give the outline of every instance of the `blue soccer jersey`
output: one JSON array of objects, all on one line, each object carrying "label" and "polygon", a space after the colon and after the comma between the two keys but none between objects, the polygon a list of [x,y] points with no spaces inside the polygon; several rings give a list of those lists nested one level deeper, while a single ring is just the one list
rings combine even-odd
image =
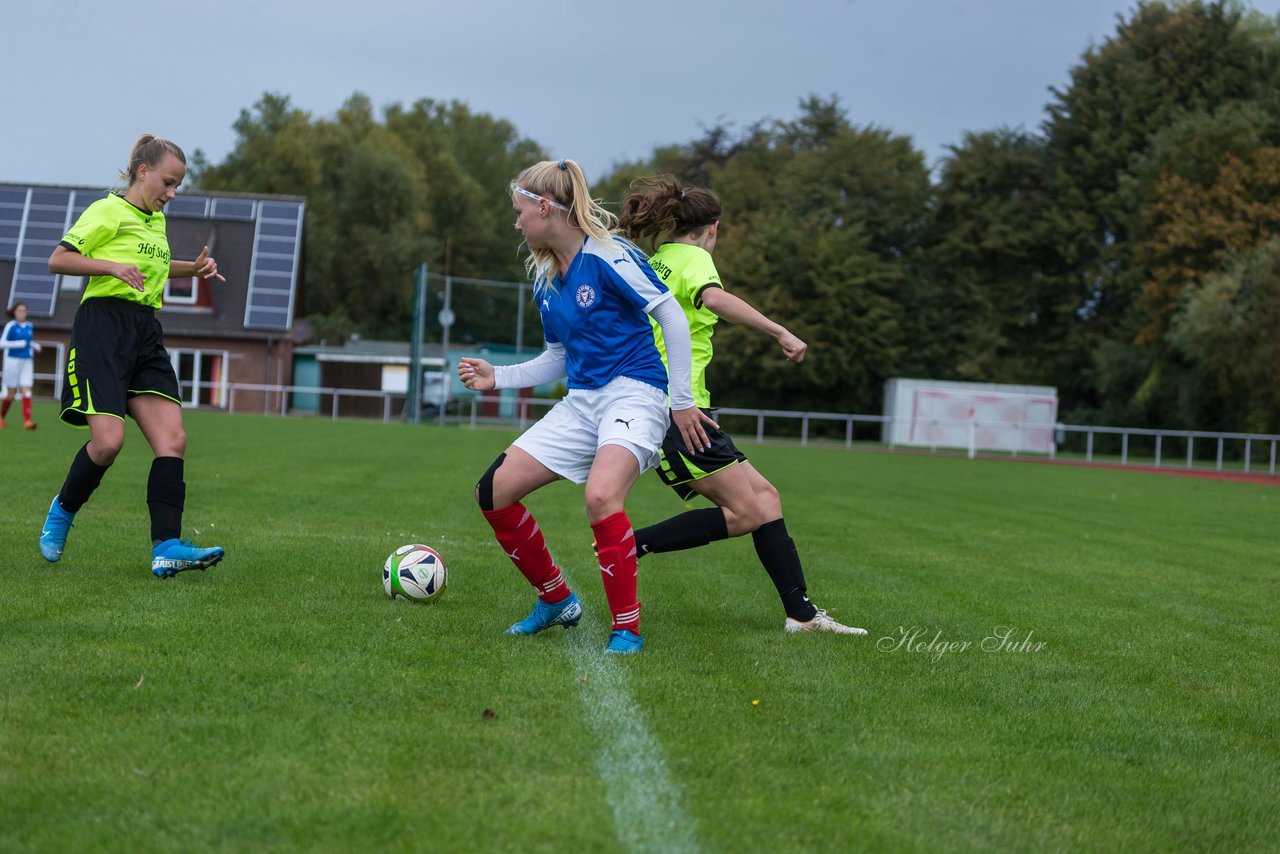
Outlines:
[{"label": "blue soccer jersey", "polygon": [[667,372],[657,348],[647,314],[657,303],[672,297],[639,252],[617,239],[608,246],[588,236],[567,272],[538,289],[538,302],[546,341],[564,345],[568,387],[572,389],[598,389],[619,376],[644,382],[667,391]]},{"label": "blue soccer jersey", "polygon": [[29,321],[19,323],[15,320],[10,320],[4,327],[3,331],[0,335],[0,344],[3,348],[5,354],[11,358],[29,359],[33,357],[33,350],[31,345],[33,337],[33,324]]}]

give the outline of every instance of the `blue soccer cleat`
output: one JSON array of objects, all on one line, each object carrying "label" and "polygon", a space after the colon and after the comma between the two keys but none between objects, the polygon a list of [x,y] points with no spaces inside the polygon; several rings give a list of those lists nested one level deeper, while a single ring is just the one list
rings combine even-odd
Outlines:
[{"label": "blue soccer cleat", "polygon": [[57,562],[63,554],[69,530],[72,526],[75,514],[67,511],[62,507],[59,501],[59,496],[55,495],[48,512],[41,534],[39,543],[41,553],[45,560],[51,562]]},{"label": "blue soccer cleat", "polygon": [[582,607],[576,595],[572,593],[565,599],[555,603],[548,603],[540,599],[536,603],[532,611],[527,617],[507,628],[506,635],[531,635],[555,625],[561,625],[567,628],[578,624],[582,615]]},{"label": "blue soccer cleat", "polygon": [[203,548],[194,546],[190,540],[175,539],[167,540],[153,547],[152,572],[158,578],[170,578],[180,572],[192,570],[204,570],[220,562],[224,556],[224,551],[221,547]]},{"label": "blue soccer cleat", "polygon": [[637,633],[624,629],[611,631],[608,643],[605,649],[605,654],[633,654],[641,651],[644,643],[643,638]]}]

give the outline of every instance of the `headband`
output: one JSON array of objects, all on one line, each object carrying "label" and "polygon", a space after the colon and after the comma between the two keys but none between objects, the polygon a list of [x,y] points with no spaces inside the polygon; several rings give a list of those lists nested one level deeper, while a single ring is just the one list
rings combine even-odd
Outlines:
[{"label": "headband", "polygon": [[538,195],[517,185],[512,189],[517,193],[535,201],[545,201],[549,204],[558,209],[565,212],[569,212],[569,208],[552,199]]}]

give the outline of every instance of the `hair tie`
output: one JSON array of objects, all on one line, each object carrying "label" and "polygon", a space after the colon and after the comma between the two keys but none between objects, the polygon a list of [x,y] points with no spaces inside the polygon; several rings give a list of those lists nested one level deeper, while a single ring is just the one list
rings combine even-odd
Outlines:
[{"label": "hair tie", "polygon": [[558,161],[558,168],[563,171],[563,170],[567,170],[566,160],[562,159]]},{"label": "hair tie", "polygon": [[681,189],[677,192],[679,192],[679,199],[683,200],[685,197],[685,190]]}]

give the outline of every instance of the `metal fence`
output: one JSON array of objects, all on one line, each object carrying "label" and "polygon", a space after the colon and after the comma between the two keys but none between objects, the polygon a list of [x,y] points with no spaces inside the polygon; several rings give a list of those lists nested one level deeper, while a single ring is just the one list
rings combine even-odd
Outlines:
[{"label": "metal fence", "polygon": [[[982,428],[994,428],[1012,433],[1042,433],[1052,430],[1055,438],[1041,456],[1056,458],[1061,452],[1080,457],[1087,463],[1103,462],[1159,468],[1210,468],[1196,453],[1197,448],[1209,450],[1212,470],[1223,471],[1228,462],[1238,463],[1243,473],[1257,473],[1261,465],[1269,475],[1277,474],[1277,446],[1280,442],[1280,435],[1230,432],[1195,431],[1018,422],[926,419],[921,423],[931,427],[954,425],[967,427],[970,443],[966,446],[918,445],[933,452],[958,451],[973,457],[980,453],[1006,453],[1013,458],[1028,452],[1018,450],[1022,442],[1010,442],[1007,448],[979,448],[973,440]],[[755,440],[762,443],[771,435],[766,428],[766,421],[789,421],[797,425],[799,444],[810,444],[815,424],[834,425],[846,448],[853,448],[859,425],[875,425],[881,436],[893,436],[891,416],[723,408],[719,410],[718,416],[741,416],[754,420]],[[1107,444],[1119,447],[1101,447],[1103,436],[1112,440]],[[891,450],[896,447],[891,438],[883,444]]]},{"label": "metal fence", "polygon": [[[1056,457],[1067,456],[1087,462],[1162,469],[1237,470],[1244,473],[1276,475],[1280,435],[1038,423],[920,420],[920,426],[938,427],[950,423],[968,426],[969,446],[903,445],[881,439],[893,435],[891,416],[759,409],[720,408],[716,415],[739,440],[752,436],[757,444],[779,439],[800,444],[853,448],[857,444],[895,449],[912,447],[939,453]],[[386,421],[404,417],[405,392],[285,385],[230,383],[226,387],[227,412],[283,416],[299,415],[290,405],[296,395],[306,395],[320,402],[308,411],[310,417],[371,417]],[[486,424],[500,424],[522,430],[558,401],[553,399],[491,395],[471,395],[450,401],[446,408],[430,413],[441,423],[466,424],[473,428]],[[1006,448],[978,447],[973,439],[982,428],[998,428],[1012,433],[1053,430],[1054,437],[1043,454],[1028,454],[1017,441]],[[182,383],[183,398],[196,400],[209,385]]]}]

